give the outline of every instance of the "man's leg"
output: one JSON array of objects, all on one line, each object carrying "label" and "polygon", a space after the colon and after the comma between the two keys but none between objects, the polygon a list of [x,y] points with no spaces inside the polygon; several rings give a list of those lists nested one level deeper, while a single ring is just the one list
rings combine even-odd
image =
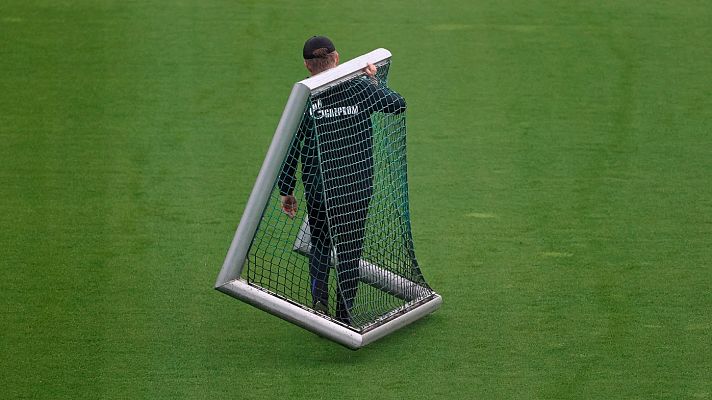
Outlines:
[{"label": "man's leg", "polygon": [[351,206],[350,210],[340,214],[338,219],[339,227],[334,226],[334,230],[338,232],[337,258],[338,262],[337,269],[337,278],[338,282],[337,297],[336,317],[339,321],[352,325],[352,310],[357,291],[360,274],[359,269],[359,264],[362,254],[369,200],[365,199]]},{"label": "man's leg", "polygon": [[328,310],[328,280],[330,264],[330,254],[331,244],[328,223],[326,217],[326,212],[323,203],[311,202],[307,202],[309,224],[311,237],[310,264],[310,288],[315,309],[326,313]]}]

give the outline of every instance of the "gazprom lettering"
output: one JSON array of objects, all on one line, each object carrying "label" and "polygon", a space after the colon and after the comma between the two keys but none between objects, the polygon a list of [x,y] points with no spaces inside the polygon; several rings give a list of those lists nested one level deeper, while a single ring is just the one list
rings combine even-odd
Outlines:
[{"label": "gazprom lettering", "polygon": [[318,102],[312,104],[309,110],[310,115],[315,119],[328,118],[332,118],[341,116],[346,115],[354,115],[358,114],[358,105],[352,105],[325,109],[321,109],[321,100],[316,101]]}]

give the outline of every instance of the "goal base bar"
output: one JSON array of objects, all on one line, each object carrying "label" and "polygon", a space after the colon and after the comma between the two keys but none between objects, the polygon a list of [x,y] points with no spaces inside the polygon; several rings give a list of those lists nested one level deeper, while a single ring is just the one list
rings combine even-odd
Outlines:
[{"label": "goal base bar", "polygon": [[344,325],[330,320],[314,312],[252,286],[242,279],[236,279],[216,288],[220,291],[245,302],[255,307],[301,327],[316,334],[331,340],[353,350],[359,349],[433,312],[439,308],[442,302],[442,297],[435,293],[404,313],[374,328],[361,333],[348,328]]}]

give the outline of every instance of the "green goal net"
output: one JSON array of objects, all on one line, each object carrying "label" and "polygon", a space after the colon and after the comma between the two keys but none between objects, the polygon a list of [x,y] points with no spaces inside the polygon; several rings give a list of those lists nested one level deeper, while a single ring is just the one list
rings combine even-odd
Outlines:
[{"label": "green goal net", "polygon": [[[356,329],[364,329],[384,318],[406,309],[408,304],[430,294],[416,261],[411,234],[408,200],[406,149],[406,104],[403,98],[387,86],[389,63],[380,66],[375,77],[357,76],[310,95],[298,128],[294,133],[292,141],[248,255],[246,269],[248,282],[294,302],[319,311],[325,316]],[[414,292],[399,297],[387,289],[388,282],[380,282],[378,276],[365,284],[363,276],[369,274],[368,268],[378,268],[387,273],[381,279],[399,279]],[[294,196],[296,213],[293,217],[282,211],[281,196]]]}]

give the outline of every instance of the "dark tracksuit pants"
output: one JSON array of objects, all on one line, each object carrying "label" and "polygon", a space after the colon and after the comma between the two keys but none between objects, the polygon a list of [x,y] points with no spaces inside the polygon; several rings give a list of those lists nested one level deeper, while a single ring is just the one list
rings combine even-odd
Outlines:
[{"label": "dark tracksuit pants", "polygon": [[364,239],[366,220],[370,196],[358,199],[348,204],[335,207],[330,210],[331,224],[328,219],[324,203],[307,198],[308,216],[311,234],[310,275],[313,301],[328,304],[328,284],[331,256],[331,248],[335,245],[337,283],[336,294],[336,319],[347,324],[351,324],[351,312],[356,295],[359,278],[359,262],[361,257]]}]

